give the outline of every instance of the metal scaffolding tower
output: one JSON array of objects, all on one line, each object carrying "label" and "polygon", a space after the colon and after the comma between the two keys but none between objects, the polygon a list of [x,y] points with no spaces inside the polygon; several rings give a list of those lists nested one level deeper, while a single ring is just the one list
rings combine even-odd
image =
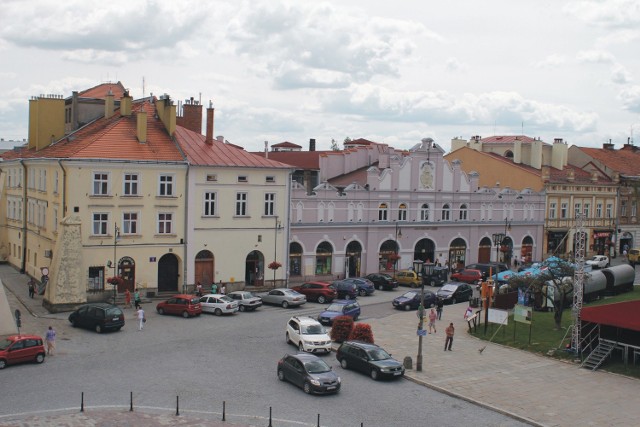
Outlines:
[{"label": "metal scaffolding tower", "polygon": [[584,281],[584,263],[586,240],[586,235],[583,222],[584,216],[580,213],[576,215],[576,231],[574,236],[575,254],[575,260],[576,268],[574,273],[573,284],[574,291],[572,312],[573,316],[573,326],[571,347],[578,356],[581,351],[581,312],[583,303]]}]

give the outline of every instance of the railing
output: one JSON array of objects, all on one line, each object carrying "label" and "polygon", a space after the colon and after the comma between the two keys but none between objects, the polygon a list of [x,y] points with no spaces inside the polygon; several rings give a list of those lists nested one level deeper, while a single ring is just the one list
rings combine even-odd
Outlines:
[{"label": "railing", "polygon": [[600,324],[588,322],[582,326],[582,339],[580,343],[581,354],[580,355],[582,359],[584,354],[590,354],[597,346],[599,342],[600,338]]}]

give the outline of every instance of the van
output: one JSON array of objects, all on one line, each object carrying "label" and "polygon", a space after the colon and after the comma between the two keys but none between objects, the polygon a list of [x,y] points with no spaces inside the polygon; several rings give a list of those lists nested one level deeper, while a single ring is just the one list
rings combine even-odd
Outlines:
[{"label": "van", "polygon": [[633,248],[629,250],[628,254],[628,258],[629,264],[635,267],[636,264],[640,262],[640,249],[636,248]]}]

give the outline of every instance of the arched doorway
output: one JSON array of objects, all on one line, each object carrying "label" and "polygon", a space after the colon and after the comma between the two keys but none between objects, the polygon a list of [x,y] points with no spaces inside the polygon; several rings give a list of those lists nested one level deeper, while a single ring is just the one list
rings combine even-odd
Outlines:
[{"label": "arched doorway", "polygon": [[359,277],[360,275],[361,258],[362,248],[361,244],[357,241],[351,241],[347,246],[346,250],[345,263],[345,277]]},{"label": "arched doorway", "polygon": [[627,253],[630,249],[634,247],[633,239],[633,235],[631,233],[627,232],[622,232],[624,233],[620,234],[619,241],[619,248],[618,250],[620,254],[623,254],[626,249]]},{"label": "arched doorway", "polygon": [[259,251],[254,250],[247,255],[245,265],[245,282],[247,286],[262,286],[264,283],[264,258],[263,254]]},{"label": "arched doorway", "polygon": [[430,263],[434,262],[435,258],[435,243],[430,239],[425,238],[418,241],[415,246],[414,251],[414,260],[420,260],[426,263]]},{"label": "arched doorway", "polygon": [[521,256],[520,260],[523,264],[525,262],[529,262],[532,260],[533,246],[533,240],[530,236],[526,236],[523,240],[522,243],[521,252]]},{"label": "arched doorway", "polygon": [[381,244],[379,255],[379,270],[385,270],[389,271],[394,269],[394,265],[397,265],[398,259],[400,259],[395,256],[399,249],[398,243],[393,240],[387,240]]},{"label": "arched doorway", "polygon": [[118,285],[118,292],[121,293],[125,291],[125,289],[129,289],[130,292],[133,292],[135,287],[135,263],[133,259],[129,257],[122,257],[119,262],[119,267],[120,275],[123,279],[123,283]]},{"label": "arched doorway", "polygon": [[449,252],[448,264],[451,269],[457,269],[466,265],[466,242],[461,238],[457,238],[452,241],[450,245]]},{"label": "arched doorway", "polygon": [[158,292],[177,292],[178,288],[179,264],[178,259],[173,253],[167,253],[161,257],[158,263],[158,275],[157,279],[158,285]]},{"label": "arched doorway", "polygon": [[195,283],[201,283],[204,288],[209,288],[214,281],[215,283],[214,270],[214,257],[212,253],[208,250],[202,250],[195,256],[195,260],[194,271],[195,269],[194,279]]},{"label": "arched doorway", "polygon": [[492,241],[489,237],[485,237],[480,240],[478,251],[478,263],[489,263],[491,260]]},{"label": "arched doorway", "polygon": [[330,275],[332,272],[332,260],[333,248],[330,243],[325,241],[320,243],[316,249],[316,254],[315,275]]},{"label": "arched doorway", "polygon": [[290,260],[289,265],[289,272],[290,276],[298,276],[302,275],[302,254],[303,252],[302,247],[299,243],[295,242],[290,242],[289,256]]}]

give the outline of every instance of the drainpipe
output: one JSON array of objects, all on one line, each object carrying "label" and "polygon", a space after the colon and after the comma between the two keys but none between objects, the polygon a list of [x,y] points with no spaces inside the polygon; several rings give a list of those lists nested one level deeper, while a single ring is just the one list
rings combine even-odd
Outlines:
[{"label": "drainpipe", "polygon": [[612,257],[615,258],[620,243],[619,240],[619,236],[618,232],[620,224],[620,219],[618,202],[620,199],[620,186],[618,185],[616,189],[616,199],[615,204],[616,202],[615,209],[616,214],[615,219],[615,229],[614,231],[615,235],[614,252]]},{"label": "drainpipe", "polygon": [[62,194],[62,203],[63,209],[62,213],[63,217],[65,216],[66,212],[66,184],[67,174],[66,170],[62,164],[61,160],[58,160],[58,163],[63,172]]},{"label": "drainpipe", "polygon": [[23,169],[23,180],[22,184],[23,188],[23,193],[22,198],[24,202],[23,210],[22,229],[22,260],[21,264],[20,273],[24,274],[26,270],[26,257],[27,251],[26,247],[27,241],[27,217],[28,210],[27,187],[28,177],[26,164],[24,164],[24,160],[20,160],[20,163]]},{"label": "drainpipe", "polygon": [[187,289],[187,285],[188,255],[188,247],[187,242],[188,242],[189,218],[189,185],[190,187],[189,178],[189,166],[188,163],[186,168],[185,183],[185,209],[184,216],[185,214],[184,225],[183,252],[184,256],[183,263],[183,293],[186,293]]},{"label": "drainpipe", "polygon": [[285,234],[285,258],[283,264],[285,268],[284,272],[285,278],[285,287],[289,287],[290,259],[290,231],[291,223],[290,219],[291,205],[291,187],[293,171],[289,169],[288,180],[286,185],[287,189],[287,204],[285,212],[283,212],[284,216],[284,220],[286,225]]}]

